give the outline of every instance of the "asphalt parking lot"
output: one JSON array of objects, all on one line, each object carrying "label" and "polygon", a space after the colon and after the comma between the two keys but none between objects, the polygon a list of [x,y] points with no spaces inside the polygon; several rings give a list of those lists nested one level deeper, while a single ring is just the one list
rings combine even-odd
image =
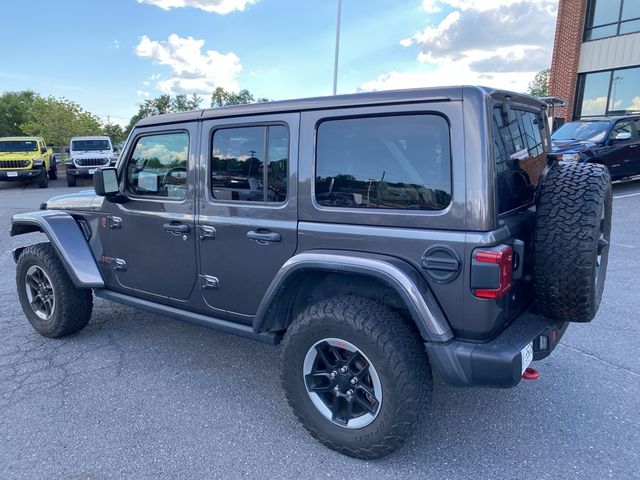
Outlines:
[{"label": "asphalt parking lot", "polygon": [[70,190],[63,176],[44,191],[33,185],[0,182],[0,479],[207,478],[316,478],[365,479],[408,478],[538,478],[640,478],[640,295],[640,180],[614,185],[614,226],[606,289],[599,314],[591,324],[571,326],[553,356],[536,364],[543,378],[509,390],[455,389],[436,379],[433,403],[413,436],[403,448],[387,458],[368,462],[346,458],[323,447],[306,434],[287,407],[279,381],[279,349],[96,299],[90,326],[78,334],[58,341],[38,336],[28,324],[17,301],[11,248],[42,240],[38,235],[10,238],[8,233],[11,214],[35,209],[48,197],[89,187],[90,182]]}]

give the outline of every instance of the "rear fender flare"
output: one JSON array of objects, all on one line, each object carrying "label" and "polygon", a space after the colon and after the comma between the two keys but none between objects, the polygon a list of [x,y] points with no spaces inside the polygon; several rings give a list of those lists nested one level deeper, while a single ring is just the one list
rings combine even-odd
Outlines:
[{"label": "rear fender flare", "polygon": [[404,302],[425,341],[438,342],[445,342],[453,338],[453,333],[433,294],[424,280],[415,269],[405,262],[395,258],[378,255],[361,255],[352,252],[344,253],[321,251],[315,251],[296,255],[286,262],[272,282],[254,318],[253,328],[256,333],[269,331],[274,323],[274,316],[278,302],[291,293],[291,288],[295,288],[295,279],[309,271],[341,272],[371,277],[386,284],[396,292]]},{"label": "rear fender flare", "polygon": [[[43,211],[15,214],[12,218],[10,235],[14,236],[34,232],[41,232],[45,234],[53,246],[75,286],[79,288],[104,288],[104,281],[83,232],[72,216],[66,212],[53,210],[43,210]],[[16,262],[23,249],[16,249],[13,254]]]}]

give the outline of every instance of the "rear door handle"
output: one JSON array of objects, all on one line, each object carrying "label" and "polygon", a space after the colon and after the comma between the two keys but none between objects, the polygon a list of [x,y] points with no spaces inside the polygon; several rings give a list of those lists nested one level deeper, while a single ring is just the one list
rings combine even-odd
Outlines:
[{"label": "rear door handle", "polygon": [[280,242],[281,240],[281,236],[278,232],[264,231],[260,231],[252,230],[247,233],[247,238],[252,239],[250,240],[255,240],[261,243]]},{"label": "rear door handle", "polygon": [[164,230],[171,233],[175,235],[179,235],[189,233],[190,229],[189,225],[178,222],[170,222],[163,225]]}]

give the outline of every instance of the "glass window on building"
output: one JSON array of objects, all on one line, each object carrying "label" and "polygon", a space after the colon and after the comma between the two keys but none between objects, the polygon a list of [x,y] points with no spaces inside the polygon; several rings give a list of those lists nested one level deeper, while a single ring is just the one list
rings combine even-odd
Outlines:
[{"label": "glass window on building", "polygon": [[612,112],[620,112],[622,113],[634,111],[640,111],[640,67],[631,69],[617,70],[613,72],[613,76],[611,82],[611,91],[608,110]]},{"label": "glass window on building", "polygon": [[579,102],[576,117],[587,117],[622,114],[640,111],[640,74],[640,67],[635,67],[610,71],[583,74],[580,81]]},{"label": "glass window on building", "polygon": [[584,37],[585,41],[594,40],[640,31],[640,0],[590,0],[588,5]]},{"label": "glass window on building", "polygon": [[592,73],[584,75],[582,85],[583,89],[582,94],[581,110],[579,116],[598,116],[606,114],[607,103],[611,71],[604,72]]}]

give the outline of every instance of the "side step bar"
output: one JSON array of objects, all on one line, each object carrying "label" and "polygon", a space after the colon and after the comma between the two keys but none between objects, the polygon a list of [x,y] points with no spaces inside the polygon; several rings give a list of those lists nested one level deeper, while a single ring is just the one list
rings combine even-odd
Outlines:
[{"label": "side step bar", "polygon": [[233,334],[271,345],[275,345],[279,343],[282,337],[280,333],[269,332],[255,333],[252,326],[240,324],[233,322],[187,311],[177,308],[152,302],[105,289],[94,289],[94,294],[98,297],[153,313],[202,326],[227,333]]}]

